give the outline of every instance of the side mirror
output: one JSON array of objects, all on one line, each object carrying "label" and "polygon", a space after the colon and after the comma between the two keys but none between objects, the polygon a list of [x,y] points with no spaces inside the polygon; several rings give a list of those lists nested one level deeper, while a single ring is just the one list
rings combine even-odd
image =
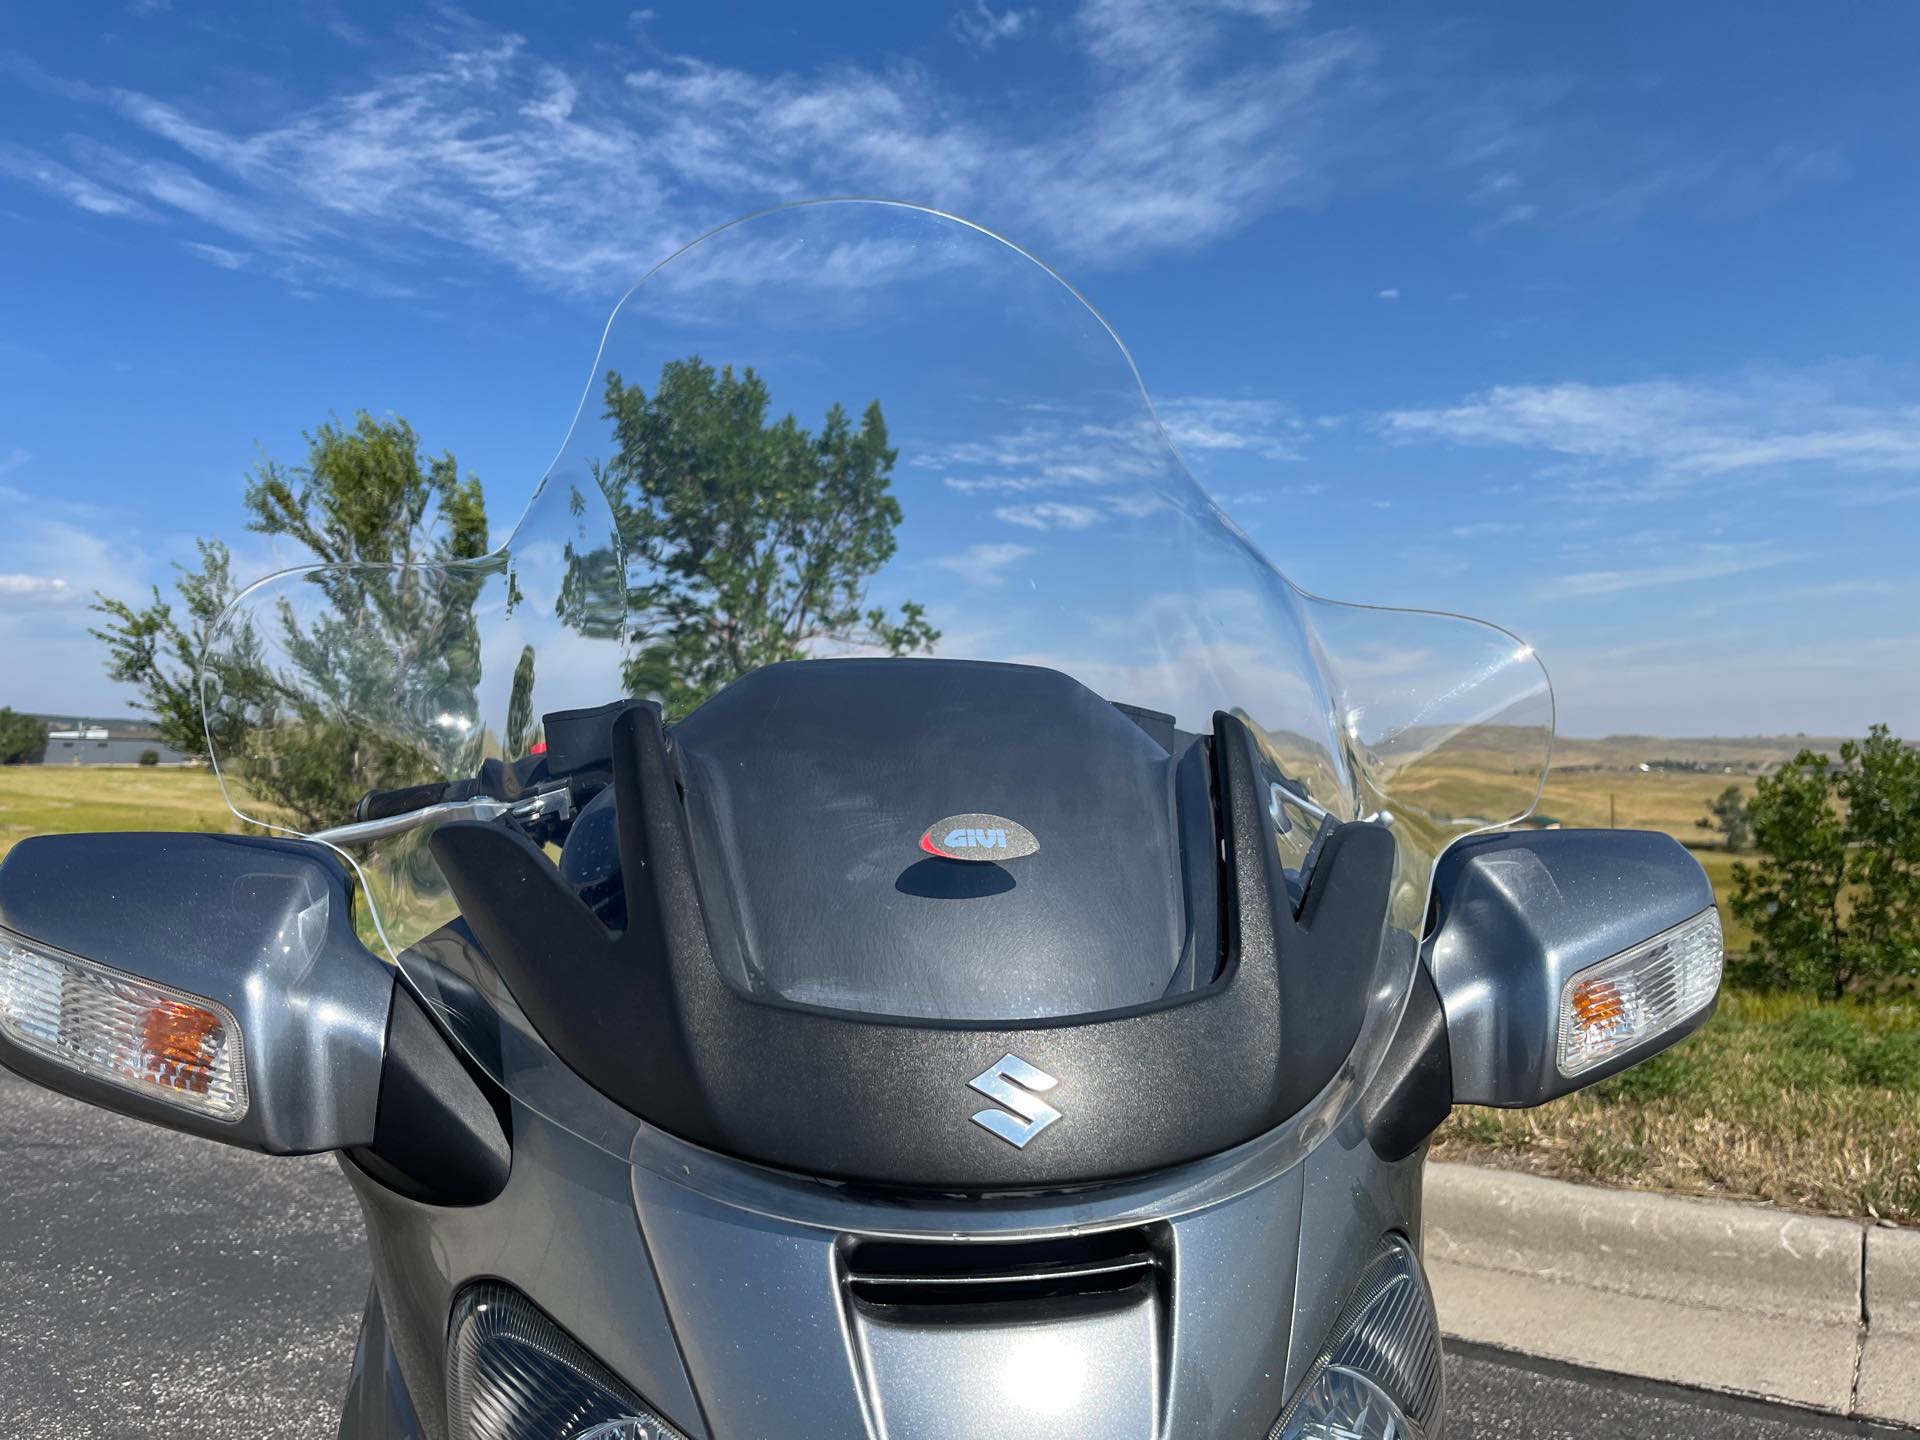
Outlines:
[{"label": "side mirror", "polygon": [[293,1154],[371,1146],[376,1140],[396,971],[362,947],[352,928],[348,873],[331,853],[313,844],[241,836],[149,833],[45,836],[23,840],[0,865],[0,1063],[52,1089],[145,1120],[258,1151]]},{"label": "side mirror", "polygon": [[1427,959],[1444,1013],[1455,1103],[1508,1107],[1536,1106],[1610,1076],[1666,1048],[1703,1024],[1715,1008],[1723,963],[1723,939],[1712,888],[1700,864],[1672,837],[1648,831],[1564,830],[1496,834],[1462,841],[1444,855],[1434,881],[1438,921],[1427,942]]}]

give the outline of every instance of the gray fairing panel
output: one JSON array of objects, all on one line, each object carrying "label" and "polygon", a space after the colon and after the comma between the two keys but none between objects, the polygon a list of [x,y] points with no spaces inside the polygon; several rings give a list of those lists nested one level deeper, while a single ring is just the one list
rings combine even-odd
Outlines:
[{"label": "gray fairing panel", "polygon": [[[1158,1435],[1255,1435],[1282,1410],[1293,1312],[1302,1173],[1297,1169],[1211,1210],[1171,1221],[1172,1251],[1160,1301],[1093,1308],[1011,1306],[968,1320],[896,1321],[847,1303],[837,1258],[845,1236],[738,1211],[641,1170],[634,1176],[641,1216],[681,1342],[715,1435],[827,1440],[868,1433],[885,1440],[988,1432],[1024,1440],[1149,1440]],[[997,1242],[955,1241],[987,1249]]]},{"label": "gray fairing panel", "polygon": [[415,1412],[385,1318],[377,1288],[371,1291],[355,1350],[339,1430],[339,1440],[425,1440],[425,1433]]},{"label": "gray fairing panel", "polygon": [[[1343,1127],[1303,1164],[1221,1202],[1150,1225],[1165,1235],[1165,1268],[1151,1305],[1114,1304],[1092,1311],[985,1307],[959,1323],[904,1324],[849,1303],[847,1247],[880,1213],[850,1196],[839,1228],[748,1211],[609,1156],[516,1110],[516,1169],[505,1193],[489,1205],[441,1210],[396,1197],[348,1167],[367,1214],[378,1292],[342,1437],[355,1440],[445,1440],[444,1351],[447,1317],[458,1290],[482,1276],[513,1283],[693,1440],[779,1435],[784,1440],[887,1439],[982,1432],[1059,1440],[1114,1440],[1120,1436],[1260,1437],[1281,1411],[1316,1352],[1360,1266],[1389,1231],[1417,1234],[1418,1158],[1388,1167],[1374,1158],[1356,1121]],[[1020,1235],[1066,1233],[1066,1216],[1085,1222],[1089,1203],[1061,1204],[1059,1230],[1048,1230],[1044,1208],[1026,1212]],[[1033,1365],[1039,1360],[1072,1384],[1040,1385]],[[1129,1189],[1125,1219],[1152,1211]],[[1184,1183],[1172,1175],[1164,1184],[1173,1213]],[[983,1227],[965,1248],[993,1249]]]},{"label": "gray fairing panel", "polygon": [[376,1287],[397,1364],[425,1440],[447,1440],[444,1371],[447,1324],[456,1292],[475,1278],[498,1278],[520,1289],[693,1440],[708,1439],[635,1216],[629,1165],[517,1105],[513,1110],[514,1166],[505,1190],[490,1203],[455,1209],[422,1204],[394,1194],[348,1162],[344,1167],[365,1212]]}]

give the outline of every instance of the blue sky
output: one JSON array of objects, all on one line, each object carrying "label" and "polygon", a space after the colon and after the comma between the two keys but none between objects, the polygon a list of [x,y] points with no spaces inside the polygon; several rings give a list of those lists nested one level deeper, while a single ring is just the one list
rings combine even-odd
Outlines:
[{"label": "blue sky", "polygon": [[[502,515],[530,489],[565,429],[606,310],[642,269],[712,223],[777,200],[837,192],[885,193],[951,207],[1008,233],[1072,277],[1128,341],[1190,464],[1275,561],[1301,584],[1334,597],[1482,614],[1533,640],[1554,674],[1566,733],[1857,733],[1879,718],[1920,735],[1920,196],[1920,14],[1904,7],[1694,6],[1307,6],[1282,0],[1095,0],[1077,7],[709,5],[635,13],[599,6],[431,8],[396,19],[385,7],[47,6],[15,15],[0,49],[0,705],[121,711],[84,633],[92,590],[131,595],[189,556],[194,534],[223,534],[253,572],[287,559],[241,529],[239,495],[258,453],[297,458],[301,432],[334,411],[397,411],[486,480]],[[1011,544],[1062,517],[1033,510],[1005,523]]]}]

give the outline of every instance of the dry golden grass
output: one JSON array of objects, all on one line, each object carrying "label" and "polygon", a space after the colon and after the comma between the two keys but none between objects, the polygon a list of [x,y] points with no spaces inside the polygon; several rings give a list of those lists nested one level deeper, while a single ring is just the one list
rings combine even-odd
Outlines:
[{"label": "dry golden grass", "polygon": [[238,831],[241,827],[227,807],[214,774],[205,768],[38,766],[0,766],[0,857],[17,841],[33,834],[128,830]]},{"label": "dry golden grass", "polygon": [[1711,843],[1713,837],[1695,823],[1706,814],[1710,802],[1732,784],[1750,796],[1754,779],[1749,775],[1684,771],[1639,770],[1566,772],[1556,769],[1549,777],[1538,807],[1540,813],[1579,827],[1617,825],[1621,828],[1664,830],[1691,844]]},{"label": "dry golden grass", "polygon": [[1570,1179],[1634,1188],[1760,1200],[1807,1211],[1920,1223],[1920,1002],[1827,1005],[1789,996],[1757,996],[1733,992],[1725,996],[1719,1013],[1698,1035],[1625,1075],[1537,1110],[1503,1111],[1462,1107],[1435,1141],[1434,1158],[1495,1164]]}]

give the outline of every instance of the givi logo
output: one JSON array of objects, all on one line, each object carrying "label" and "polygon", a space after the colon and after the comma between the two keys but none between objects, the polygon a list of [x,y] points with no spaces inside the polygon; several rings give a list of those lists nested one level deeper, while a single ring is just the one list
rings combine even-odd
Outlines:
[{"label": "givi logo", "polygon": [[928,854],[948,859],[976,861],[1001,861],[1036,854],[1040,848],[1037,839],[1026,827],[1004,817],[983,813],[968,813],[944,818],[928,828],[919,841],[920,848]]}]

